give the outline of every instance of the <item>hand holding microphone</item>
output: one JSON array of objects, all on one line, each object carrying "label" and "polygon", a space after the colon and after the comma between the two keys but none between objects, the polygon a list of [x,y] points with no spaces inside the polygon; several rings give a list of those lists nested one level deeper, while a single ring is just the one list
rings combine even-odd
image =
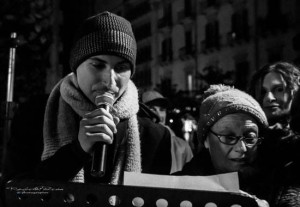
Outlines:
[{"label": "hand holding microphone", "polygon": [[96,177],[102,177],[105,173],[107,144],[111,144],[113,141],[113,137],[116,132],[116,125],[119,121],[119,119],[111,115],[109,111],[113,104],[114,96],[110,93],[106,93],[99,95],[95,98],[95,102],[97,106],[97,109],[91,112],[87,113],[80,123],[79,137],[79,141],[84,151],[91,153],[93,157],[92,164],[91,174]]},{"label": "hand holding microphone", "polygon": [[[107,150],[107,146],[106,144],[101,142],[97,142],[94,146],[94,150],[92,160],[91,175],[95,177],[103,177],[106,171]],[[102,108],[109,112],[109,111],[113,104],[114,98],[112,94],[110,93],[104,93],[104,94],[96,96],[95,101],[97,108]]]}]

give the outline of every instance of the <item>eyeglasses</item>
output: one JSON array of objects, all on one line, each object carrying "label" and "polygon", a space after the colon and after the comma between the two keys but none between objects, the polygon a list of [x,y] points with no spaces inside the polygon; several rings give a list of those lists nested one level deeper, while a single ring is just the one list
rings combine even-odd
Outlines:
[{"label": "eyeglasses", "polygon": [[260,144],[263,139],[262,137],[249,137],[239,136],[225,135],[221,135],[216,133],[211,130],[209,130],[210,132],[218,138],[221,143],[228,145],[234,145],[239,141],[241,140],[242,141],[245,143],[246,147],[252,148],[253,147],[256,145]]}]

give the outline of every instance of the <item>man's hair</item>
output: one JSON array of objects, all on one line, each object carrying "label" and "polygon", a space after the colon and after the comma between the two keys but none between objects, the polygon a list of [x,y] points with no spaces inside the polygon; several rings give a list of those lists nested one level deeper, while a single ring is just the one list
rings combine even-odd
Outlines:
[{"label": "man's hair", "polygon": [[266,75],[271,72],[275,72],[281,75],[285,81],[287,85],[287,88],[291,94],[293,96],[293,92],[297,91],[299,87],[300,83],[300,71],[298,67],[290,63],[286,62],[277,62],[272,64],[268,64],[259,69],[253,76],[250,82],[250,84],[248,90],[249,94],[250,94],[256,99],[260,102],[262,101],[261,92],[262,88],[263,80]]}]

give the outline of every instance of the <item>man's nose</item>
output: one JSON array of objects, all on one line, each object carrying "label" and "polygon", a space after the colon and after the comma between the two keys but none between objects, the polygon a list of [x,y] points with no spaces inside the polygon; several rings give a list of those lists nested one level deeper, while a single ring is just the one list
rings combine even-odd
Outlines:
[{"label": "man's nose", "polygon": [[107,69],[104,73],[102,79],[103,84],[107,87],[110,88],[114,87],[115,86],[116,86],[115,76],[116,76],[115,72],[113,68],[109,69]]}]

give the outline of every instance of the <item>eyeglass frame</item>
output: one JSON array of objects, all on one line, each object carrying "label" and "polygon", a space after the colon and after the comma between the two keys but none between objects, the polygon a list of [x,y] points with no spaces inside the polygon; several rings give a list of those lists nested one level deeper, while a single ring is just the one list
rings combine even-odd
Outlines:
[{"label": "eyeglass frame", "polygon": [[[264,138],[264,137],[248,138],[247,138],[244,136],[238,136],[228,135],[224,135],[218,134],[210,129],[209,128],[209,132],[216,136],[221,143],[223,144],[232,146],[236,144],[240,141],[242,141],[245,143],[246,147],[251,148],[255,147],[257,145],[261,144],[261,142]],[[221,137],[224,137],[226,139],[228,137],[233,137],[235,138],[235,142],[230,144],[228,143],[224,143],[226,142],[221,141]],[[243,141],[246,140],[248,139],[257,139],[256,143],[252,145],[247,143],[247,142]]]}]

